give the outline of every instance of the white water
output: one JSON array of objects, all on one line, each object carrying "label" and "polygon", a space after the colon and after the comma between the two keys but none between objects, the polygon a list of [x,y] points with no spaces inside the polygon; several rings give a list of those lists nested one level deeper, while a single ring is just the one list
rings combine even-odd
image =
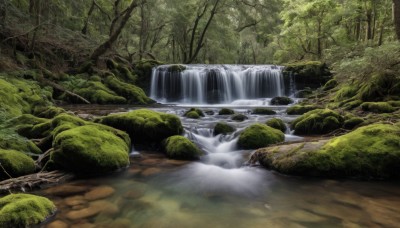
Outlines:
[{"label": "white water", "polygon": [[270,98],[285,95],[285,86],[282,73],[282,67],[273,65],[185,65],[186,69],[182,72],[172,72],[168,70],[171,65],[163,65],[153,69],[151,87],[151,98],[161,103],[198,104],[232,104],[244,102],[248,104],[255,105],[265,104],[265,100],[259,98]]}]

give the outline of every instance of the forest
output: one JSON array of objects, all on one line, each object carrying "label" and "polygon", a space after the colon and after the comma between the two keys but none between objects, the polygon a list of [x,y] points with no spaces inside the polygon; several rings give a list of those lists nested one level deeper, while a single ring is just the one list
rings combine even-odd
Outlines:
[{"label": "forest", "polygon": [[67,227],[378,227],[397,227],[400,220],[400,0],[100,0],[0,0],[0,227]]}]

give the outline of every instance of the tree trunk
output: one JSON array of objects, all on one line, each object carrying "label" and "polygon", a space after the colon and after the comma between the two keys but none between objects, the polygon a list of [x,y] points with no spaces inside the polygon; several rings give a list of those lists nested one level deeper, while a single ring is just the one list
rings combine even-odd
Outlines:
[{"label": "tree trunk", "polygon": [[394,20],[395,30],[398,40],[400,40],[400,0],[393,0],[393,16]]},{"label": "tree trunk", "polygon": [[114,43],[118,38],[124,27],[128,21],[131,16],[134,9],[139,5],[136,0],[133,0],[130,5],[124,12],[122,15],[116,17],[122,17],[122,18],[119,23],[116,23],[117,20],[114,19],[113,23],[110,29],[111,33],[109,39],[102,44],[97,48],[94,51],[91,56],[91,60],[95,62],[97,62],[97,61],[101,55],[105,54],[111,48]]},{"label": "tree trunk", "polygon": [[1,29],[5,27],[6,18],[7,12],[7,5],[6,7],[7,2],[5,1],[1,1],[0,4],[0,27]]}]

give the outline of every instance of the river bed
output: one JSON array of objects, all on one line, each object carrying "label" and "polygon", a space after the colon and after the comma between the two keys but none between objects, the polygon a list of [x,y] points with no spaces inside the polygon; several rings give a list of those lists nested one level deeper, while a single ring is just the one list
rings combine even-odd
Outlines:
[{"label": "river bed", "polygon": [[[211,114],[199,120],[189,119],[182,117],[189,107],[172,105],[151,107],[152,110],[180,115],[185,131],[185,135],[206,152],[199,161],[191,162],[170,160],[160,153],[132,148],[131,168],[105,177],[74,181],[35,193],[46,196],[55,202],[59,210],[54,220],[43,227],[207,227],[397,227],[400,222],[400,182],[368,182],[349,180],[332,180],[287,176],[255,166],[247,166],[247,161],[252,151],[240,150],[236,147],[237,138],[241,130],[255,122],[263,122],[274,117],[282,118],[287,124],[296,117],[285,115],[286,106],[272,107],[278,114],[271,116],[250,115],[251,105],[242,104],[229,106],[237,113],[244,113],[250,118],[243,122],[230,121],[230,116],[221,116],[217,114],[221,107],[217,105],[206,105],[199,108]],[[81,114],[105,115],[110,112],[124,112],[138,107],[92,106],[64,107]],[[224,121],[236,127],[236,132],[229,136],[213,135],[213,126],[220,121]],[[285,135],[287,141],[300,141],[304,138],[291,135],[289,130]]]}]

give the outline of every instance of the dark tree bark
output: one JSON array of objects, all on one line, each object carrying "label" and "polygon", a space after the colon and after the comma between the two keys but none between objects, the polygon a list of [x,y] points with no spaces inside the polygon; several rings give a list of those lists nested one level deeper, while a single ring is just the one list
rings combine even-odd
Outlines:
[{"label": "dark tree bark", "polygon": [[92,0],[92,3],[90,9],[89,9],[87,17],[85,21],[84,28],[83,26],[81,33],[82,31],[82,34],[86,35],[87,33],[88,25],[91,14],[92,14],[95,7],[95,0]]},{"label": "dark tree bark", "polygon": [[[138,4],[143,4],[138,2],[138,0],[133,0],[129,6],[128,8],[121,12],[118,11],[118,5],[120,1],[121,0],[116,0],[115,5],[115,17],[112,22],[110,29],[110,35],[108,40],[106,41],[93,51],[91,58],[92,61],[97,62],[97,61],[101,55],[105,54],[108,50],[110,50],[112,46],[118,38],[123,29],[131,16],[134,9],[140,5]],[[141,1],[144,2],[145,0]]]},{"label": "dark tree bark", "polygon": [[395,30],[398,40],[400,40],[400,0],[393,0],[393,16],[394,20]]}]

